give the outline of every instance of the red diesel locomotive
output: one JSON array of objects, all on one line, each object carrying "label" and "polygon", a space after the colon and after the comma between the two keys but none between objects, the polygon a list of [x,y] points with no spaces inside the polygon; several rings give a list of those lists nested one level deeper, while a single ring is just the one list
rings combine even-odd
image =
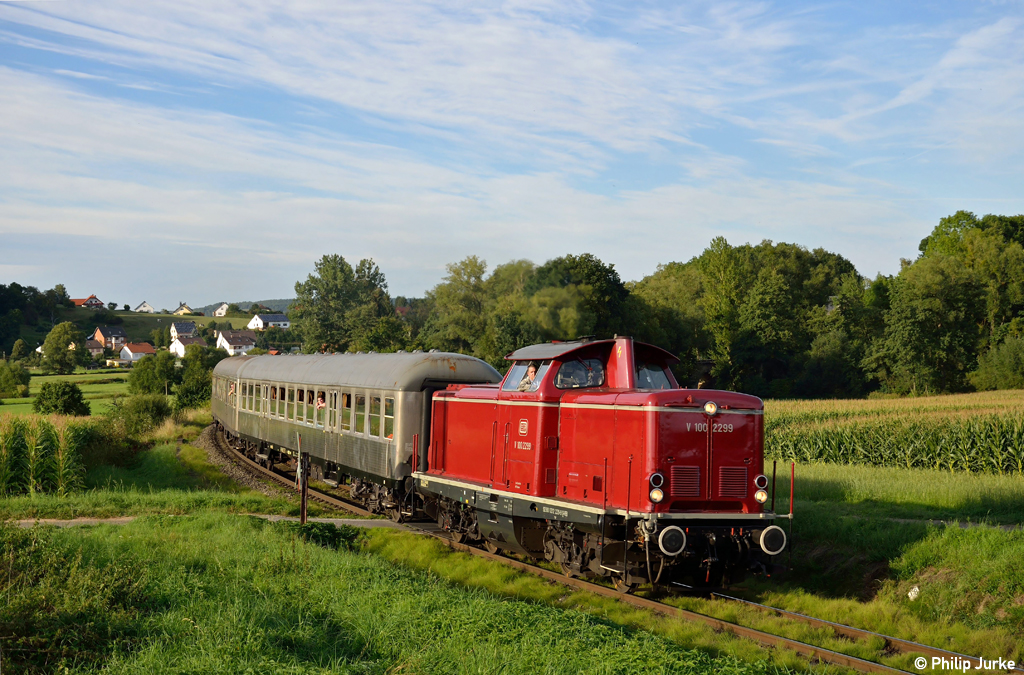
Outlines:
[{"label": "red diesel locomotive", "polygon": [[399,519],[430,517],[459,540],[557,562],[567,574],[608,577],[626,593],[642,583],[673,583],[697,588],[736,582],[750,571],[763,571],[768,557],[782,553],[788,542],[773,513],[765,509],[768,483],[763,464],[763,405],[759,398],[734,392],[680,389],[669,367],[678,359],[656,346],[618,338],[531,345],[507,355],[511,365],[504,378],[486,363],[463,355],[432,352],[236,357],[222,361],[214,371],[213,412],[216,423],[254,458],[268,464],[294,460],[300,449],[311,457],[313,478],[350,484],[350,494],[372,510]]},{"label": "red diesel locomotive", "polygon": [[[455,385],[434,394],[431,439],[425,464],[414,476],[427,513],[458,537],[483,541],[489,549],[505,549],[560,563],[566,574],[611,577],[622,591],[640,584],[673,582],[694,587],[736,582],[750,569],[764,570],[760,554],[777,555],[786,547],[786,535],[766,508],[768,480],[763,470],[763,404],[759,398],[734,392],[679,389],[669,367],[678,360],[665,350],[618,336],[614,339],[532,345],[505,357],[513,363],[501,384]],[[537,371],[532,381],[523,377],[531,367]]]}]

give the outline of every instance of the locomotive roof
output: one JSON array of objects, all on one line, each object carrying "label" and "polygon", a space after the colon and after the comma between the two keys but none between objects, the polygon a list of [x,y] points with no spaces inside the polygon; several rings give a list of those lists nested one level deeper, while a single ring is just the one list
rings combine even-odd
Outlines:
[{"label": "locomotive roof", "polygon": [[[514,361],[525,360],[540,361],[558,358],[577,350],[598,345],[610,345],[616,343],[614,339],[604,340],[557,342],[537,344],[521,348],[505,356],[505,360]],[[633,341],[634,350],[642,351],[647,355],[653,355],[664,359],[669,364],[677,363],[679,359],[669,352],[659,347],[645,343]]]},{"label": "locomotive roof", "polygon": [[230,378],[254,379],[307,384],[315,386],[353,386],[404,391],[420,391],[428,380],[447,382],[482,383],[496,383],[501,381],[501,375],[486,362],[461,354],[438,352],[401,352],[382,354],[334,354],[237,356],[222,360],[214,369],[214,375]]}]

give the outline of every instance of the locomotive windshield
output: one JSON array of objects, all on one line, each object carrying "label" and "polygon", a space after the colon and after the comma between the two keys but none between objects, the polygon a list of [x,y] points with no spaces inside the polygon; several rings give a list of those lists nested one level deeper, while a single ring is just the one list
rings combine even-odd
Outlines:
[{"label": "locomotive windshield", "polygon": [[559,389],[570,389],[602,386],[605,381],[605,368],[601,360],[594,358],[578,359],[562,363],[555,377],[555,386]]},{"label": "locomotive windshield", "polygon": [[663,367],[659,364],[653,363],[646,363],[637,361],[636,370],[636,387],[642,389],[671,389],[672,387]]}]

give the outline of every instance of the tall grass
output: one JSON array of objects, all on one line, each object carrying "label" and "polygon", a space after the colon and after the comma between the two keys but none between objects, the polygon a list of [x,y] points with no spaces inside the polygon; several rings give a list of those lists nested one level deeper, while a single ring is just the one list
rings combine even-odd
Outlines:
[{"label": "tall grass", "polygon": [[0,416],[0,496],[21,493],[25,477],[25,457],[24,436],[22,429],[24,424],[23,419],[8,415]]}]

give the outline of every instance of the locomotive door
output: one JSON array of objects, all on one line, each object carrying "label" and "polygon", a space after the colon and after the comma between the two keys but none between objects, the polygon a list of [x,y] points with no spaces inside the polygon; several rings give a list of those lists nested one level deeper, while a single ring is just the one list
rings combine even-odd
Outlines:
[{"label": "locomotive door", "polygon": [[[495,445],[496,452],[501,449],[500,472],[496,465],[495,482],[504,485],[507,490],[520,493],[528,493],[535,492],[537,487],[534,468],[540,435],[539,413],[543,404],[536,400],[537,396],[518,392],[501,392],[502,396],[498,406],[498,441]],[[521,400],[528,397],[535,400]]]},{"label": "locomotive door", "polygon": [[721,411],[707,421],[710,432],[709,456],[711,487],[710,500],[721,502],[734,502],[738,500],[747,500],[752,494],[752,479],[763,471],[763,462],[758,441],[761,437],[760,428],[762,421],[761,415],[745,411]]}]

